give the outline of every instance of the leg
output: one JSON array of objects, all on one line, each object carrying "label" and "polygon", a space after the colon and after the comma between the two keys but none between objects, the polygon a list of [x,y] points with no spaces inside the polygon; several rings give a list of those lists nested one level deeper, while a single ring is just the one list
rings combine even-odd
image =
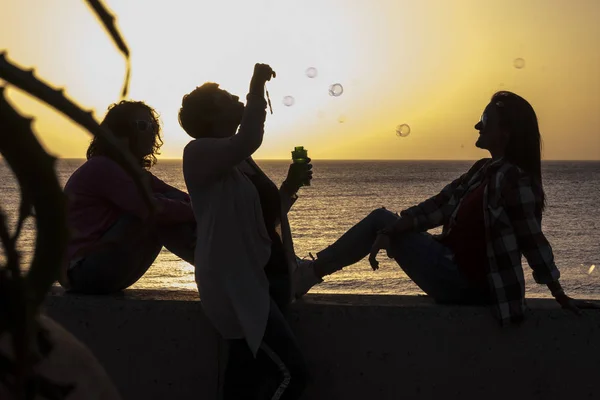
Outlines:
[{"label": "leg", "polygon": [[164,225],[160,225],[157,229],[158,236],[160,243],[172,253],[181,258],[185,261],[193,265],[194,263],[194,256],[196,241],[196,222],[185,223]]},{"label": "leg", "polygon": [[357,262],[368,255],[375,240],[378,231],[390,225],[400,217],[384,208],[380,208],[373,211],[366,217],[350,229],[334,243],[323,250],[317,253],[318,257],[314,264],[314,269],[318,276],[322,277],[332,273]]},{"label": "leg", "polygon": [[273,240],[270,257],[264,268],[264,271],[269,282],[269,293],[271,298],[275,303],[282,314],[286,314],[290,304],[292,288],[290,278],[286,256],[281,242],[279,238],[275,238],[278,240]]},{"label": "leg", "polygon": [[443,245],[428,233],[409,233],[392,239],[391,251],[396,261],[404,271],[421,289],[440,303],[467,304],[489,304],[489,293],[484,290],[472,287],[457,265],[453,262],[452,251]]},{"label": "leg", "polygon": [[452,259],[452,252],[428,233],[408,233],[391,239],[391,253],[398,264],[411,279],[426,293],[438,301],[452,303],[465,301],[469,294],[469,283]]},{"label": "leg", "polygon": [[227,363],[224,374],[223,396],[223,400],[255,399],[258,386],[257,382],[259,378],[257,375],[256,362],[249,347],[248,346],[245,339],[233,339],[226,341],[227,349]]},{"label": "leg", "polygon": [[[194,220],[187,223],[171,224],[161,224],[157,229],[160,243],[172,253],[181,258],[185,261],[193,265],[194,263],[194,256],[196,241],[196,224]],[[155,194],[155,196],[162,196],[170,199],[183,200],[188,197],[185,193],[178,191],[173,191],[161,194]]]},{"label": "leg", "polygon": [[307,370],[306,365],[295,338],[287,322],[277,307],[273,300],[271,300],[269,317],[263,340],[255,359],[244,339],[228,340],[228,353],[224,379],[223,396],[224,400],[236,399],[244,399],[261,400],[265,399],[284,400],[295,400],[299,398],[305,388],[307,380]]},{"label": "leg", "polygon": [[258,369],[266,381],[261,391],[263,395],[258,398],[289,400],[299,399],[305,389],[308,379],[308,373],[307,366],[296,339],[287,322],[273,300],[271,300],[270,312],[264,337],[257,358]]},{"label": "leg", "polygon": [[131,275],[128,280],[124,283],[124,288],[131,286],[141,278],[152,264],[160,252],[163,246],[174,254],[190,264],[194,265],[194,256],[196,241],[196,226],[195,222],[178,224],[162,225],[153,231],[152,240],[154,244],[149,248],[158,249],[156,253],[152,253],[152,256],[146,259],[141,263],[146,266],[133,270]]},{"label": "leg", "polygon": [[[468,282],[453,261],[452,252],[427,233],[408,233],[392,239],[391,252],[398,263],[410,278],[425,292],[440,302],[465,303],[478,303],[485,302],[485,293],[481,293],[470,288]],[[394,222],[399,217],[386,209],[377,209],[347,232],[332,245],[318,253],[318,258],[313,265],[314,272],[318,278],[333,273],[364,258],[369,252],[379,230]],[[298,295],[305,294],[316,281],[308,279],[298,280]]]},{"label": "leg", "polygon": [[133,284],[146,272],[158,255],[162,247],[155,233],[145,228],[140,220],[132,216],[125,215],[120,218],[113,225],[101,238],[100,242],[105,244],[101,249],[87,256],[67,271],[72,288],[70,291],[91,294],[106,294],[122,290]]}]

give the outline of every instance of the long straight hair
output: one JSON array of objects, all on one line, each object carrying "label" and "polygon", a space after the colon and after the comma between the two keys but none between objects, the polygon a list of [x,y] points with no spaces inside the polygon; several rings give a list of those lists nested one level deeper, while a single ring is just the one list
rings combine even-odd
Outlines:
[{"label": "long straight hair", "polygon": [[491,101],[497,108],[499,117],[499,126],[503,129],[509,132],[509,140],[505,152],[504,158],[508,161],[514,164],[530,175],[533,181],[538,186],[542,200],[542,211],[545,209],[546,199],[542,181],[541,164],[542,141],[536,114],[532,106],[523,98],[514,93],[507,91],[499,91],[493,95]]}]

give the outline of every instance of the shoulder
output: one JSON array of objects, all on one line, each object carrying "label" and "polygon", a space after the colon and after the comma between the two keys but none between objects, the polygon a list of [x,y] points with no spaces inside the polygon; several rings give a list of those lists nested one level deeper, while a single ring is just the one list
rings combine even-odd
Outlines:
[{"label": "shoulder", "polygon": [[535,203],[541,203],[542,201],[543,191],[540,185],[536,183],[528,173],[516,165],[506,161],[497,172],[496,182],[498,183],[498,191],[501,197],[508,198],[519,199],[520,202]]},{"label": "shoulder", "polygon": [[470,179],[475,176],[475,174],[483,168],[489,160],[492,160],[489,158],[484,158],[475,162],[469,169],[463,177],[466,177],[466,179]]},{"label": "shoulder", "polygon": [[109,180],[117,174],[121,173],[122,169],[116,162],[105,156],[94,156],[87,160],[72,173],[65,185],[64,189],[66,192],[77,191],[86,191],[98,186],[103,182]]},{"label": "shoulder", "polygon": [[127,179],[133,179],[120,164],[108,157],[104,156],[94,156],[87,161],[81,168],[82,175],[94,182],[99,183],[107,181]]},{"label": "shoulder", "polygon": [[183,152],[183,157],[185,161],[186,156],[190,156],[196,154],[205,152],[210,150],[211,142],[210,138],[201,138],[192,140],[184,147]]},{"label": "shoulder", "polygon": [[199,139],[195,139],[191,141],[184,147],[182,154],[182,162],[184,166],[190,163],[194,158],[193,156],[199,152],[201,147],[198,143]]},{"label": "shoulder", "polygon": [[184,147],[183,154],[183,165],[200,167],[215,160],[216,156],[221,148],[220,145],[226,139],[208,138],[199,138],[191,141]]},{"label": "shoulder", "polygon": [[482,158],[474,163],[471,167],[469,171],[470,172],[475,172],[482,168],[483,166],[491,160],[491,158]]},{"label": "shoulder", "polygon": [[113,164],[117,164],[109,158],[104,156],[94,156],[86,161],[74,171],[70,179],[71,180],[84,179],[88,179],[92,176],[96,175],[98,172],[103,171],[114,168]]},{"label": "shoulder", "polygon": [[88,171],[96,171],[103,170],[101,171],[111,170],[116,170],[114,169],[122,170],[121,166],[115,161],[108,157],[104,156],[93,156],[84,163],[80,168],[80,169]]},{"label": "shoulder", "polygon": [[184,146],[183,152],[185,156],[185,153],[191,151],[196,145],[199,139],[195,139],[190,141]]},{"label": "shoulder", "polygon": [[491,161],[491,158],[488,157],[477,160],[474,164],[473,167],[478,166],[482,166],[488,162]]},{"label": "shoulder", "polygon": [[502,186],[508,186],[515,187],[513,186],[531,185],[532,181],[530,175],[528,174],[522,169],[516,165],[508,161],[504,161],[504,162],[500,164],[498,169],[496,172],[498,179]]}]

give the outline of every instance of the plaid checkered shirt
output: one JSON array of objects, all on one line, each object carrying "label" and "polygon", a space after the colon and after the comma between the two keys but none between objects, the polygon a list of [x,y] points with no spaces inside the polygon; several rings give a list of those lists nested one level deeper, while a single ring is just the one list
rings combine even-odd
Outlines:
[{"label": "plaid checkered shirt", "polygon": [[555,264],[552,249],[541,230],[542,188],[532,181],[531,177],[518,167],[503,159],[496,160],[482,159],[475,163],[469,171],[445,187],[440,193],[425,201],[400,213],[402,217],[412,217],[417,231],[424,231],[444,225],[440,238],[446,237],[453,228],[458,210],[465,196],[482,184],[486,184],[484,191],[484,215],[487,250],[487,276],[493,302],[493,312],[502,325],[523,320],[526,308],[525,299],[525,281],[521,260],[523,254],[532,270],[535,281],[540,284],[546,284],[559,280],[560,273]]}]

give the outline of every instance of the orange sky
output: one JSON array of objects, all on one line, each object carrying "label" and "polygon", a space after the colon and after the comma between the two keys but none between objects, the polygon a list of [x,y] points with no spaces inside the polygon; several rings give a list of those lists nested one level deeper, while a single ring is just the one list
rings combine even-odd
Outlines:
[{"label": "orange sky", "polygon": [[[255,158],[288,158],[294,145],[304,145],[313,159],[475,159],[486,154],[473,146],[476,136],[473,126],[495,90],[513,90],[528,99],[537,111],[542,132],[545,159],[600,159],[600,0],[451,0],[303,0],[140,1],[112,0],[105,3],[118,15],[118,24],[132,52],[131,98],[144,100],[161,112],[164,128],[163,158],[178,158],[189,138],[177,124],[177,112],[182,95],[206,81],[215,81],[233,93],[245,95],[254,62],[269,62],[279,75],[268,85],[275,112],[267,117],[265,141]],[[0,17],[0,49],[6,49],[10,59],[28,67],[35,66],[40,76],[67,89],[67,93],[86,107],[95,109],[100,119],[109,103],[118,100],[126,64],[83,0],[4,0]],[[35,128],[49,151],[63,157],[83,157],[90,136],[48,108],[11,89],[9,96],[24,114],[39,115]],[[393,129],[402,122],[411,125],[411,136],[398,138]],[[328,86],[337,81],[345,87],[342,97],[329,97]],[[303,72],[310,66],[318,69],[318,77],[309,80]],[[295,105],[286,108],[281,101],[285,95],[295,96]],[[524,58],[526,67],[517,70],[513,65],[514,58]]]}]

